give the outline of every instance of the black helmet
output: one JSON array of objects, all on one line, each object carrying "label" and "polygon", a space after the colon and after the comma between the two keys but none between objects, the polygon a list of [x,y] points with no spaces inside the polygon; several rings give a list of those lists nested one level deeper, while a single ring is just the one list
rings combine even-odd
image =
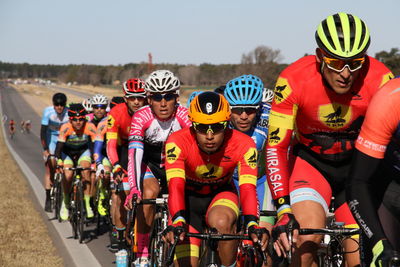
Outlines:
[{"label": "black helmet", "polygon": [[65,106],[67,101],[67,98],[65,94],[63,93],[58,93],[54,94],[52,99],[53,105],[60,105]]},{"label": "black helmet", "polygon": [[123,103],[125,102],[124,97],[120,96],[114,96],[111,100],[110,105],[110,109],[114,107],[114,106],[118,104]]},{"label": "black helmet", "polygon": [[86,110],[81,103],[73,103],[69,105],[68,114],[69,117],[74,117],[85,116],[87,114]]},{"label": "black helmet", "polygon": [[222,85],[214,89],[214,93],[215,92],[219,94],[224,94],[224,93],[226,86],[227,85]]}]

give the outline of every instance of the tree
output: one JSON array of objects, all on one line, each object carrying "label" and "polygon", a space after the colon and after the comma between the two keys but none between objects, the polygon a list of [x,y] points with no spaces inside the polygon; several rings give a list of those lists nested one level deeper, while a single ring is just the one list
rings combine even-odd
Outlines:
[{"label": "tree", "polygon": [[391,52],[381,51],[375,54],[375,58],[384,63],[396,76],[399,75],[400,75],[400,57],[399,48],[393,48],[389,51]]}]

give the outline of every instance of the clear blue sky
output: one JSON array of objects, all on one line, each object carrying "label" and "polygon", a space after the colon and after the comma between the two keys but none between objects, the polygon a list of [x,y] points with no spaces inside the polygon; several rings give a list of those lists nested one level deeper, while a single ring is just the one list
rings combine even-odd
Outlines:
[{"label": "clear blue sky", "polygon": [[191,64],[211,63],[215,64],[230,63],[240,63],[242,54],[250,51],[259,45],[267,45],[274,49],[280,49],[283,63],[290,63],[307,53],[314,53],[315,47],[314,32],[320,21],[329,15],[341,11],[355,14],[364,20],[370,28],[372,39],[369,54],[373,55],[377,52],[400,46],[400,0],[274,0],[248,0],[244,1],[228,0],[106,0],[0,0],[0,61],[17,63],[56,64],[89,64],[114,65],[147,61],[147,55],[150,51],[153,56],[153,63],[168,63]]}]

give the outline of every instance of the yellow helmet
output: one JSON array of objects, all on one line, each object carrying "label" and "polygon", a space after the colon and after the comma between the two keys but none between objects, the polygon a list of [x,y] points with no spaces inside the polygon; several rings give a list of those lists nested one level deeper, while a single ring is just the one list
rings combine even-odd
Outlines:
[{"label": "yellow helmet", "polygon": [[223,95],[213,92],[203,92],[195,97],[190,104],[189,111],[188,115],[190,120],[195,123],[208,124],[212,124],[227,121],[231,118],[230,117],[231,113],[229,104]]},{"label": "yellow helmet", "polygon": [[357,58],[363,56],[368,48],[370,43],[370,34],[367,26],[359,17],[342,12],[329,16],[319,24],[318,28],[315,34],[316,42],[321,49],[333,57],[342,59]]}]

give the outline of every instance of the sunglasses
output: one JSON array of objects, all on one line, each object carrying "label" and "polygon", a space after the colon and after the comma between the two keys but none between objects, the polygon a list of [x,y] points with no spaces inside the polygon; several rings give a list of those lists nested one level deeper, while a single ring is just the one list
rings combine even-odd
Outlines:
[{"label": "sunglasses", "polygon": [[210,130],[212,134],[215,134],[224,130],[225,130],[227,126],[227,122],[225,121],[223,122],[216,123],[212,124],[209,124],[193,123],[193,126],[196,131],[203,134],[207,134]]},{"label": "sunglasses", "polygon": [[106,109],[107,105],[99,104],[91,106],[95,109]]},{"label": "sunglasses", "polygon": [[244,112],[249,115],[256,113],[258,109],[258,107],[232,107],[231,109],[232,113],[234,113],[238,115],[240,115]]},{"label": "sunglasses", "polygon": [[60,106],[64,107],[67,105],[63,103],[54,103],[54,106]]},{"label": "sunglasses", "polygon": [[79,121],[86,121],[86,117],[84,116],[81,116],[77,117],[70,117],[71,122],[72,121],[76,121],[74,122]]},{"label": "sunglasses", "polygon": [[166,101],[170,101],[176,98],[177,96],[177,94],[171,93],[167,93],[165,94],[156,94],[150,95],[150,98],[155,101],[158,102],[162,101],[162,99],[165,99]]},{"label": "sunglasses", "polygon": [[337,59],[335,58],[331,58],[323,56],[323,60],[326,64],[328,68],[337,72],[341,72],[347,67],[349,68],[350,72],[353,72],[361,68],[363,64],[365,61],[365,57],[348,60]]}]

